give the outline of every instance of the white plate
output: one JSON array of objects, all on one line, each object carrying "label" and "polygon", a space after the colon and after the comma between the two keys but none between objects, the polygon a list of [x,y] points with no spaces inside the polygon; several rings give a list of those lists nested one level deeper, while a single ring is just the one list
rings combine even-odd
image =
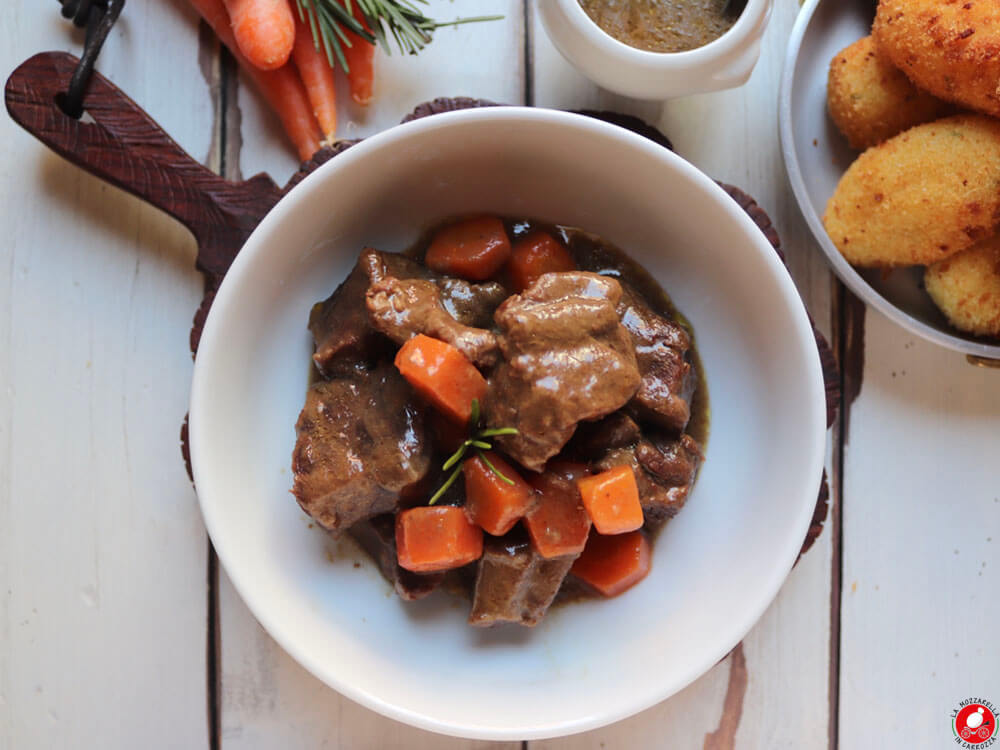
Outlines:
[{"label": "white plate", "polygon": [[[207,528],[226,572],[262,626],[301,664],[344,695],[395,719],[438,732],[490,739],[539,738],[586,730],[635,713],[678,691],[716,663],[746,634],[776,594],[797,556],[815,504],[825,442],[824,388],[811,327],[792,281],[758,228],[718,186],[679,157],[643,138],[599,121],[559,112],[518,108],[491,108],[430,117],[373,136],[322,166],[277,205],[250,238],[223,282],[202,336],[192,387],[190,438],[195,480]],[[327,537],[309,524],[289,493],[295,421],[306,391],[312,340],[306,328],[309,310],[344,278],[363,245],[402,251],[425,229],[450,215],[487,211],[585,227],[626,249],[662,281],[694,326],[708,381],[713,414],[707,461],[688,505],[657,539],[651,576],[618,599],[577,604],[555,610],[535,629],[476,630],[466,624],[467,604],[442,593],[412,605],[397,600],[370,563],[357,570],[350,555],[327,559]]]},{"label": "white plate", "polygon": [[872,0],[807,0],[797,19],[791,37],[783,73],[779,103],[781,140],[786,169],[795,195],[805,219],[837,275],[860,298],[906,329],[932,342],[963,353],[982,357],[1000,359],[1000,345],[988,343],[952,328],[922,288],[923,267],[900,269],[883,278],[881,271],[856,269],[848,264],[826,233],[821,219],[828,201],[841,177],[859,153],[850,149],[828,115],[826,104],[826,87],[829,64],[834,55],[853,42],[869,34],[874,13]]}]

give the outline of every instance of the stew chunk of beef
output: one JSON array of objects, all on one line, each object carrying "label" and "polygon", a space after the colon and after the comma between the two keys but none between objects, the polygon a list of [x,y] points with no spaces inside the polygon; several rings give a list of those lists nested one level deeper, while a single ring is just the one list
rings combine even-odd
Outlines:
[{"label": "stew chunk of beef", "polygon": [[420,279],[433,281],[439,288],[441,306],[462,326],[490,327],[494,310],[506,296],[504,288],[496,282],[473,284],[463,280],[441,277],[407,256],[367,248],[361,254],[355,267],[347,278],[328,299],[315,306],[310,316],[309,327],[315,339],[314,362],[321,373],[328,378],[345,374],[360,364],[369,364],[390,351],[389,342],[370,324],[365,295],[372,284],[390,276],[400,280]]},{"label": "stew chunk of beef", "polygon": [[546,560],[536,552],[525,534],[518,530],[502,538],[488,537],[480,560],[469,621],[472,625],[487,626],[508,622],[529,626],[537,624],[546,613],[574,561],[573,556]]},{"label": "stew chunk of beef", "polygon": [[622,323],[632,337],[642,381],[630,405],[639,419],[671,431],[682,432],[690,419],[690,401],[696,385],[696,378],[690,363],[686,360],[686,354],[691,345],[690,337],[680,325],[656,313],[635,289],[623,283],[623,293],[617,307]]},{"label": "stew chunk of beef", "polygon": [[370,325],[400,345],[419,333],[445,341],[459,350],[471,361],[480,366],[490,366],[495,362],[497,354],[496,336],[490,331],[461,324],[443,307],[441,289],[432,281],[421,279],[401,279],[384,273],[372,274],[373,280],[366,292],[366,303]]},{"label": "stew chunk of beef", "polygon": [[410,387],[391,364],[382,364],[372,371],[358,371],[345,378],[315,383],[309,390],[296,426],[297,440],[293,453],[294,493],[302,509],[326,529],[342,529],[379,514],[394,511],[401,496],[416,490],[430,468],[432,448],[425,435],[424,415],[414,398]]},{"label": "stew chunk of beef", "polygon": [[617,466],[626,465],[632,468],[637,482],[645,523],[655,526],[675,516],[685,503],[692,487],[702,458],[698,444],[686,434],[677,439],[669,439],[662,436],[643,437],[634,445],[609,448],[603,457],[595,463],[595,468],[602,471]]},{"label": "stew chunk of beef", "polygon": [[496,311],[494,318],[501,331],[500,344],[502,359],[492,376],[483,411],[490,427],[515,427],[520,433],[498,439],[505,452],[528,469],[540,471],[549,457],[555,456],[572,435],[579,421],[599,418],[620,408],[632,398],[641,381],[632,342],[615,309],[621,297],[621,286],[614,279],[587,272],[546,273],[521,294],[510,297]]}]

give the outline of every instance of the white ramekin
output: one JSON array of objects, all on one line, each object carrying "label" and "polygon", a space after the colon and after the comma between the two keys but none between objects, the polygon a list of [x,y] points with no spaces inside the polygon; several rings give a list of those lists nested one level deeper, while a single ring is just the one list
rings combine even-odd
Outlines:
[{"label": "white ramekin", "polygon": [[538,7],[546,30],[558,50],[568,61],[599,86],[620,94],[640,99],[664,99],[737,87],[747,81],[759,57],[762,37],[771,14],[772,0],[748,0],[744,10],[732,28],[716,40],[696,49],[675,53],[660,53],[643,51],[616,40],[590,19],[577,0],[539,0]]}]

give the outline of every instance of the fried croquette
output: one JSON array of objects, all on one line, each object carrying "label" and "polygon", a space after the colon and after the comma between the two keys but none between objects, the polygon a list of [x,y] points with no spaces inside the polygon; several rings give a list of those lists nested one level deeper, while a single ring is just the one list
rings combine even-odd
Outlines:
[{"label": "fried croquette", "polygon": [[977,114],[962,114],[917,126],[863,153],[843,175],[825,210],[824,225],[835,245],[851,265],[886,268],[913,265],[927,265],[945,259],[992,235],[1000,221],[1000,121]]},{"label": "fried croquette", "polygon": [[864,37],[841,51],[832,59],[829,70],[827,91],[829,112],[835,124],[854,149],[862,150],[882,142],[915,125],[932,121],[951,113],[954,109],[951,105],[917,88],[899,69],[877,54],[872,37]]},{"label": "fried croquette", "polygon": [[898,67],[919,87],[936,96],[994,116],[1000,116],[1000,9],[996,0],[880,0],[872,32],[878,52]]},{"label": "fried croquette", "polygon": [[996,235],[948,259],[929,266],[925,273],[925,286],[932,299],[954,326],[958,329],[978,335],[1000,337],[1000,235]]}]

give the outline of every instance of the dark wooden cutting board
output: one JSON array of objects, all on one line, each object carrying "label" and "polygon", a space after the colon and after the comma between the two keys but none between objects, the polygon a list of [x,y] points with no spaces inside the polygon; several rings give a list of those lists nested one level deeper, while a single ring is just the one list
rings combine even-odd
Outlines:
[{"label": "dark wooden cutting board", "polygon": [[[238,182],[223,179],[186,154],[149,115],[103,76],[94,72],[83,101],[85,116],[77,120],[65,114],[57,103],[78,64],[78,58],[63,52],[45,52],[28,59],[12,73],[5,87],[5,102],[12,119],[61,156],[100,178],[139,197],[177,219],[191,231],[199,245],[195,264],[205,277],[205,294],[193,322],[190,340],[192,354],[196,352],[204,323],[219,285],[249,235],[280,198],[316,168],[357,142],[345,140],[317,152],[281,189],[266,173]],[[815,331],[827,388],[828,426],[833,423],[839,401],[839,379],[833,354],[821,333]],[[737,187],[721,185],[752,218],[781,256],[780,239],[767,214],[753,199]],[[659,131],[633,116],[585,110],[579,112],[636,132],[669,149],[670,141]],[[465,98],[441,98],[417,106],[402,122],[458,109],[498,105],[492,102]],[[818,537],[827,514],[829,488],[824,474],[813,520],[803,545],[803,554]],[[182,432],[183,453],[190,474],[186,422]]]}]

